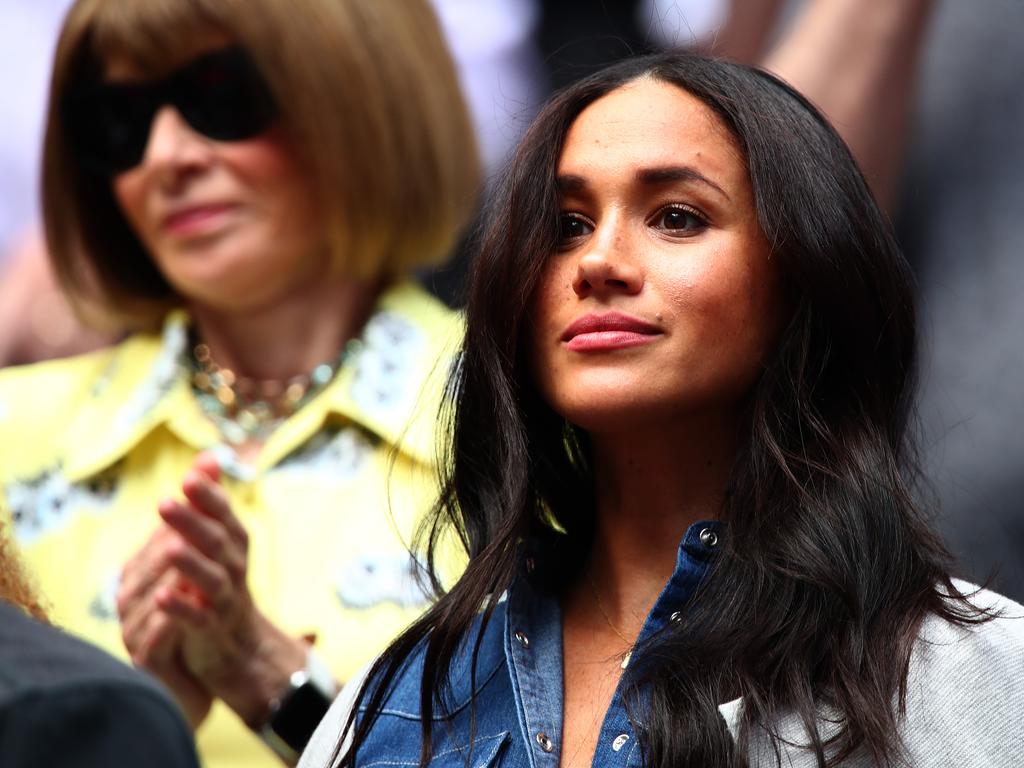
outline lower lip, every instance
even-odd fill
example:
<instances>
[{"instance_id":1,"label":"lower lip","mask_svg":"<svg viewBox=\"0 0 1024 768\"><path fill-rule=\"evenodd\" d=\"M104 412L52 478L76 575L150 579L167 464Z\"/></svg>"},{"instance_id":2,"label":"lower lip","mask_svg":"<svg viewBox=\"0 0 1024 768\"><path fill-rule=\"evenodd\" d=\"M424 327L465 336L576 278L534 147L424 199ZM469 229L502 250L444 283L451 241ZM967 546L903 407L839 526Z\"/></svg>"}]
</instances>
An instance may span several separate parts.
<instances>
[{"instance_id":1,"label":"lower lip","mask_svg":"<svg viewBox=\"0 0 1024 768\"><path fill-rule=\"evenodd\" d=\"M581 352L591 352L608 351L639 346L650 343L657 338L657 334L649 334L626 331L601 331L588 333L578 334L565 343L569 350Z\"/></svg>"},{"instance_id":2,"label":"lower lip","mask_svg":"<svg viewBox=\"0 0 1024 768\"><path fill-rule=\"evenodd\" d=\"M165 231L175 236L193 236L209 234L218 228L232 209L229 205L198 208L171 217L166 220L164 226Z\"/></svg>"}]
</instances>

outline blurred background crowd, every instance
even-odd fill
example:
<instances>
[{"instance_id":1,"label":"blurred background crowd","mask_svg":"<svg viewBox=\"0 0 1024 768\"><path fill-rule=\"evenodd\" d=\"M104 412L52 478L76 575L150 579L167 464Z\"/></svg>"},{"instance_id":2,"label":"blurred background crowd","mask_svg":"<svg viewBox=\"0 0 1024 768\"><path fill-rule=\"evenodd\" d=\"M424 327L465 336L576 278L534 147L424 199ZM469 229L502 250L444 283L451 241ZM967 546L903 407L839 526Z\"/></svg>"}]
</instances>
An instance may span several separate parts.
<instances>
[{"instance_id":1,"label":"blurred background crowd","mask_svg":"<svg viewBox=\"0 0 1024 768\"><path fill-rule=\"evenodd\" d=\"M486 188L548 94L605 64L633 53L682 46L765 66L796 86L827 114L854 151L877 196L891 216L917 278L924 354L921 364L921 448L927 481L921 488L922 506L933 516L959 560L961 574L979 583L991 576L994 588L1018 600L1024 599L1024 317L1024 234L1020 221L1024 205L1024 97L1020 84L1024 52L1018 41L1024 26L1024 2L1017 0L573 0L432 0L472 116ZM41 222L40 163L49 78L56 40L71 0L0 0L0 216L0 366L13 366L95 350L124 340L130 328L88 328L72 310L49 267ZM423 287L456 309L469 256L465 237L441 267L420 267L415 275Z\"/></svg>"}]
</instances>

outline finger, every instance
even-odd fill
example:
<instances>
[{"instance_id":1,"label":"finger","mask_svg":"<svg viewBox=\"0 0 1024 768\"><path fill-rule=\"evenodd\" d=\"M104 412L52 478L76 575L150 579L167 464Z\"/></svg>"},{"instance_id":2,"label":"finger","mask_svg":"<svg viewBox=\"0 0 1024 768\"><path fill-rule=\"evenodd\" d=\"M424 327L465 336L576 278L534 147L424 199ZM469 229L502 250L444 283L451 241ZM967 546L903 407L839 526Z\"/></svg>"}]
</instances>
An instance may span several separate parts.
<instances>
[{"instance_id":1,"label":"finger","mask_svg":"<svg viewBox=\"0 0 1024 768\"><path fill-rule=\"evenodd\" d=\"M181 640L181 632L172 618L161 611L153 611L143 618L134 636L134 642L128 649L133 664L158 674L172 664Z\"/></svg>"},{"instance_id":2,"label":"finger","mask_svg":"<svg viewBox=\"0 0 1024 768\"><path fill-rule=\"evenodd\" d=\"M132 609L133 604L146 599L159 582L167 577L173 566L170 557L169 547L173 539L180 538L177 533L166 527L162 526L163 531L158 540L153 540L145 546L123 566L116 596L118 615L123 616Z\"/></svg>"},{"instance_id":3,"label":"finger","mask_svg":"<svg viewBox=\"0 0 1024 768\"><path fill-rule=\"evenodd\" d=\"M159 562L169 536L174 534L165 526L159 524L142 546L137 549L131 557L126 560L122 568L122 585L137 590L148 580L159 577L159 573L164 569ZM175 503L168 500L158 505L158 509L163 506Z\"/></svg>"},{"instance_id":4,"label":"finger","mask_svg":"<svg viewBox=\"0 0 1024 768\"><path fill-rule=\"evenodd\" d=\"M179 503L160 508L160 515L167 525L178 533L183 540L198 550L210 559L227 564L245 556L237 551L238 547L230 540L228 532L222 523L197 511L189 505Z\"/></svg>"},{"instance_id":5,"label":"finger","mask_svg":"<svg viewBox=\"0 0 1024 768\"><path fill-rule=\"evenodd\" d=\"M160 612L159 608L155 601L155 594L164 588L176 589L180 578L175 571L168 571L161 583L144 598L133 600L124 605L120 613L121 633L126 646L132 652L137 651L144 645L149 634L152 630L151 624L154 615Z\"/></svg>"},{"instance_id":6,"label":"finger","mask_svg":"<svg viewBox=\"0 0 1024 768\"><path fill-rule=\"evenodd\" d=\"M232 511L223 487L199 472L192 470L185 477L182 488L186 498L200 511L220 522L227 530L230 536L247 547L247 533Z\"/></svg>"},{"instance_id":7,"label":"finger","mask_svg":"<svg viewBox=\"0 0 1024 768\"><path fill-rule=\"evenodd\" d=\"M203 625L208 625L213 617L212 608L199 599L197 593L178 589L177 581L173 584L164 584L157 588L147 606L126 620L122 625L122 632L125 644L134 663L149 669L158 669L164 664L177 665L184 631L191 629L201 629Z\"/></svg>"},{"instance_id":8,"label":"finger","mask_svg":"<svg viewBox=\"0 0 1024 768\"><path fill-rule=\"evenodd\" d=\"M207 601L217 606L221 605L229 594L233 583L228 569L221 563L208 558L195 548L182 541L180 546L174 547L171 556L174 567L206 597Z\"/></svg>"},{"instance_id":9,"label":"finger","mask_svg":"<svg viewBox=\"0 0 1024 768\"><path fill-rule=\"evenodd\" d=\"M155 596L155 604L169 617L175 620L177 624L186 626L195 630L204 630L210 627L214 619L214 610L208 601L195 594L172 589L159 589Z\"/></svg>"}]
</instances>

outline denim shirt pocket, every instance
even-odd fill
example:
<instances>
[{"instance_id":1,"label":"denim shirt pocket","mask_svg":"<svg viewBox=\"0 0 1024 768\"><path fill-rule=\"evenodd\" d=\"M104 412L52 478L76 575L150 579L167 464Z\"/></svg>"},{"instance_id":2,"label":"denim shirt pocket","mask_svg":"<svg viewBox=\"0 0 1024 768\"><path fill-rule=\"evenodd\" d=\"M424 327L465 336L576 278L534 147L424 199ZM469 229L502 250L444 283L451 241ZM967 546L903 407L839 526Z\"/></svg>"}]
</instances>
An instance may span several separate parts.
<instances>
[{"instance_id":1,"label":"denim shirt pocket","mask_svg":"<svg viewBox=\"0 0 1024 768\"><path fill-rule=\"evenodd\" d=\"M432 756L429 762L430 768L494 768L500 765L499 760L505 746L510 740L510 731L503 731L495 734L475 737L470 759L467 763L465 748L447 746ZM413 752L404 751L400 754L385 755L378 751L365 763L359 762L358 768L414 767L419 765L419 743Z\"/></svg>"}]
</instances>

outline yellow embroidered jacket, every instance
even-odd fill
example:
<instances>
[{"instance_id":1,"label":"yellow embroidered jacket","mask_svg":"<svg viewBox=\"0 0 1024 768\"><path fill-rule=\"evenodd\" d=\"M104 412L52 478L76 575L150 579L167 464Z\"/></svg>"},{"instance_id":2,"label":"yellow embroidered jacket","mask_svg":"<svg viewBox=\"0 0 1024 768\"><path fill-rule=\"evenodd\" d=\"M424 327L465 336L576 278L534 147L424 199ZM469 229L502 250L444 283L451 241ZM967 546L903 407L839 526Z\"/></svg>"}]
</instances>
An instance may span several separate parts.
<instances>
[{"instance_id":1,"label":"yellow embroidered jacket","mask_svg":"<svg viewBox=\"0 0 1024 768\"><path fill-rule=\"evenodd\" d=\"M218 452L233 509L250 533L250 587L259 606L287 632L316 635L316 648L341 681L347 679L425 608L426 599L413 578L415 565L406 548L417 520L435 499L436 424L439 400L462 326L458 316L409 282L385 291L365 327L359 351L347 360L334 381L271 434L255 465L241 465L202 412L190 386L186 361L187 320L181 312L168 317L162 336L137 335L110 349L84 356L0 371L0 514L6 515L59 625L126 659L114 602L121 566L158 525L157 504L162 497L180 495L180 483L200 449ZM201 758L211 768L280 766L278 759L223 705L218 703L197 734Z\"/></svg>"}]
</instances>

